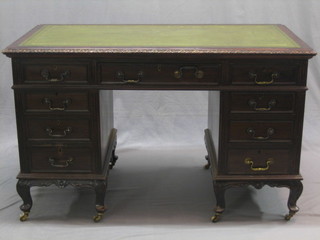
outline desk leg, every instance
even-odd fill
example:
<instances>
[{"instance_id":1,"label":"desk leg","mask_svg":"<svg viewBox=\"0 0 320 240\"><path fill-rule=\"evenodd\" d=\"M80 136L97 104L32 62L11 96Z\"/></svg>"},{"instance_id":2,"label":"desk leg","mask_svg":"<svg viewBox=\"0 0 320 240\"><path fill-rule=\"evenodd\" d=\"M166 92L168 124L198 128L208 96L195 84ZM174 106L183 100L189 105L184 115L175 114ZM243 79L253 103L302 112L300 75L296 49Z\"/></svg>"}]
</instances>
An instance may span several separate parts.
<instances>
[{"instance_id":1,"label":"desk leg","mask_svg":"<svg viewBox=\"0 0 320 240\"><path fill-rule=\"evenodd\" d=\"M297 181L290 181L288 184L288 186L290 190L288 201L288 203L289 213L285 216L285 220L290 220L299 210L298 206L296 204L297 201L301 195L303 190L303 185L300 180L295 180Z\"/></svg>"},{"instance_id":2,"label":"desk leg","mask_svg":"<svg viewBox=\"0 0 320 240\"><path fill-rule=\"evenodd\" d=\"M211 221L214 222L214 223L219 221L223 212L224 212L225 208L225 195L226 185L222 182L214 182L213 186L216 199L215 215L211 218Z\"/></svg>"},{"instance_id":3,"label":"desk leg","mask_svg":"<svg viewBox=\"0 0 320 240\"><path fill-rule=\"evenodd\" d=\"M104 204L107 187L108 175L109 169L112 169L116 162L118 158L119 157L115 155L115 151L117 143L117 131L114 127L110 132L107 149L106 161L109 162L109 165L106 165L105 170L107 172L106 179L102 180L98 180L94 181L93 186L95 190L96 196L96 209L97 213L98 214L93 217L94 222L99 222L102 218L106 208Z\"/></svg>"},{"instance_id":4,"label":"desk leg","mask_svg":"<svg viewBox=\"0 0 320 240\"><path fill-rule=\"evenodd\" d=\"M104 204L106 191L107 185L106 181L100 180L102 181L96 181L94 185L94 187L96 194L96 207L97 215L93 217L94 222L98 222L101 220L106 208Z\"/></svg>"},{"instance_id":5,"label":"desk leg","mask_svg":"<svg viewBox=\"0 0 320 240\"><path fill-rule=\"evenodd\" d=\"M20 217L20 221L25 221L27 220L31 209L33 204L32 199L30 192L30 186L28 181L23 179L19 179L16 186L17 191L19 195L22 199L23 200L23 204L20 207L21 211L23 211L23 213Z\"/></svg>"}]
</instances>

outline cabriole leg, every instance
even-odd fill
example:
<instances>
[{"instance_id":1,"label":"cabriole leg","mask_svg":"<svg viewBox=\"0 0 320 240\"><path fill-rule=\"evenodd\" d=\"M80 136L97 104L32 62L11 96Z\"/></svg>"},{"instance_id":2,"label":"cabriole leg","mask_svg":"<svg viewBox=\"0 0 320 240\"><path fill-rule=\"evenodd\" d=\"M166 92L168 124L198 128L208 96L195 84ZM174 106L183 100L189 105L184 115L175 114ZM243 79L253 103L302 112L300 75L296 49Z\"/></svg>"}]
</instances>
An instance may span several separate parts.
<instances>
[{"instance_id":1,"label":"cabriole leg","mask_svg":"<svg viewBox=\"0 0 320 240\"><path fill-rule=\"evenodd\" d=\"M303 186L300 180L295 180L297 181L290 181L289 185L290 191L289 195L288 202L289 213L285 216L285 220L290 220L299 210L298 206L296 204L297 201L301 195L303 190Z\"/></svg>"},{"instance_id":2,"label":"cabriole leg","mask_svg":"<svg viewBox=\"0 0 320 240\"><path fill-rule=\"evenodd\" d=\"M98 214L93 217L94 222L98 222L101 220L106 209L104 203L106 191L106 182L104 181L96 181L94 189L95 189L96 197L96 204L95 206L97 213Z\"/></svg>"},{"instance_id":3,"label":"cabriole leg","mask_svg":"<svg viewBox=\"0 0 320 240\"><path fill-rule=\"evenodd\" d=\"M17 183L16 188L19 195L22 199L23 200L23 204L20 207L21 211L23 211L23 213L20 217L20 221L25 221L27 220L31 209L33 204L32 199L30 192L30 185L29 185L27 180L20 179Z\"/></svg>"},{"instance_id":4,"label":"cabriole leg","mask_svg":"<svg viewBox=\"0 0 320 240\"><path fill-rule=\"evenodd\" d=\"M212 222L217 222L220 220L221 216L225 209L225 187L223 183L215 182L214 185L214 189L216 200L215 214L211 219Z\"/></svg>"}]
</instances>

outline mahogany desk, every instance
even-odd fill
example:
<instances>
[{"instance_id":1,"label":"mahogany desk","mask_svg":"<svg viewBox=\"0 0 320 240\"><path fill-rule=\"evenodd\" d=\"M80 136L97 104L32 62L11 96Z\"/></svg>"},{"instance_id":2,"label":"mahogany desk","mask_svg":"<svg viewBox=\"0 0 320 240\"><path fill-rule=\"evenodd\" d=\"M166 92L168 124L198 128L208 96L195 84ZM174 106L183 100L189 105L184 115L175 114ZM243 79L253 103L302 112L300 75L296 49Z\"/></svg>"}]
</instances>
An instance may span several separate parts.
<instances>
[{"instance_id":1,"label":"mahogany desk","mask_svg":"<svg viewBox=\"0 0 320 240\"><path fill-rule=\"evenodd\" d=\"M288 221L298 210L296 203L302 192L302 178L299 171L308 59L317 54L283 25L39 25L3 51L12 61L13 76L21 170L18 176L17 190L23 201L21 221L27 220L32 204L30 187L56 185L61 188L70 185L79 187L90 186L96 191L96 221L100 220L105 210L104 201L109 171L115 164L116 131L113 127L112 90L209 90L209 127L205 131L205 141L208 152L206 169L211 167L214 190L217 201L215 215L211 221L217 221L225 208L224 192L229 187L249 185L259 188L266 184L275 187L288 187L290 191L288 202L289 214L285 216Z\"/></svg>"}]
</instances>

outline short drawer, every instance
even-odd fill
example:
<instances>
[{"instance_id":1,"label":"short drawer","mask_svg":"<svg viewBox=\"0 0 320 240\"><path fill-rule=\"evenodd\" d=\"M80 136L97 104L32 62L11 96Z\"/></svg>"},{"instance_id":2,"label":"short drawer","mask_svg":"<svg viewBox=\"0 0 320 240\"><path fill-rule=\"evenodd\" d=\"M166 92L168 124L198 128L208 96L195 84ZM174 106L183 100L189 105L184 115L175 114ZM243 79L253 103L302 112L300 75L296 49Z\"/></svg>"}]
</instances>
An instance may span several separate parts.
<instances>
[{"instance_id":1,"label":"short drawer","mask_svg":"<svg viewBox=\"0 0 320 240\"><path fill-rule=\"evenodd\" d=\"M53 112L67 112L82 111L89 112L89 96L87 92L69 92L49 91L45 92L41 91L42 92L36 92L28 93L24 94L25 101L24 102L25 107L25 111L30 112L38 111Z\"/></svg>"},{"instance_id":2,"label":"short drawer","mask_svg":"<svg viewBox=\"0 0 320 240\"><path fill-rule=\"evenodd\" d=\"M193 85L210 84L217 85L221 79L222 73L222 69L220 64L147 64L113 63L99 63L100 78L100 82L108 84L155 84L159 85L168 84L189 84Z\"/></svg>"},{"instance_id":3,"label":"short drawer","mask_svg":"<svg viewBox=\"0 0 320 240\"><path fill-rule=\"evenodd\" d=\"M91 121L88 119L67 119L57 118L53 119L39 118L27 118L27 138L36 140L39 139L62 140L68 139L77 140L87 140L87 141L91 139L91 134L90 127Z\"/></svg>"},{"instance_id":4,"label":"short drawer","mask_svg":"<svg viewBox=\"0 0 320 240\"><path fill-rule=\"evenodd\" d=\"M276 112L291 113L294 111L295 95L292 93L279 93L275 94L273 93L252 93L234 93L230 94L230 112L233 113L249 112L250 113L272 113Z\"/></svg>"},{"instance_id":5,"label":"short drawer","mask_svg":"<svg viewBox=\"0 0 320 240\"><path fill-rule=\"evenodd\" d=\"M55 84L61 84L66 83L73 84L87 83L89 78L88 75L88 65L84 64L72 64L64 63L66 64L57 63L53 63L45 64L41 63L27 63L23 65L23 71L22 82L27 83Z\"/></svg>"},{"instance_id":6,"label":"short drawer","mask_svg":"<svg viewBox=\"0 0 320 240\"><path fill-rule=\"evenodd\" d=\"M93 158L92 149L89 147L72 147L54 146L52 147L31 147L29 159L30 169L31 172L38 172L57 173L61 172L76 173L89 173L93 171Z\"/></svg>"},{"instance_id":7,"label":"short drawer","mask_svg":"<svg viewBox=\"0 0 320 240\"><path fill-rule=\"evenodd\" d=\"M297 164L294 164L295 155L294 157L294 151L287 149L243 149L232 149L228 151L227 168L228 174L262 174L260 175L269 174L292 174L297 173Z\"/></svg>"},{"instance_id":8,"label":"short drawer","mask_svg":"<svg viewBox=\"0 0 320 240\"><path fill-rule=\"evenodd\" d=\"M299 75L300 68L299 64L294 64L290 63L286 64L281 62L272 64L268 63L255 63L236 63L230 64L230 79L232 84L239 85L256 85L260 86L269 85L294 85L299 84L300 78L299 80L300 74Z\"/></svg>"},{"instance_id":9,"label":"short drawer","mask_svg":"<svg viewBox=\"0 0 320 240\"><path fill-rule=\"evenodd\" d=\"M292 121L231 121L229 131L229 142L246 142L250 141L259 142L290 142L293 140L294 122Z\"/></svg>"}]
</instances>

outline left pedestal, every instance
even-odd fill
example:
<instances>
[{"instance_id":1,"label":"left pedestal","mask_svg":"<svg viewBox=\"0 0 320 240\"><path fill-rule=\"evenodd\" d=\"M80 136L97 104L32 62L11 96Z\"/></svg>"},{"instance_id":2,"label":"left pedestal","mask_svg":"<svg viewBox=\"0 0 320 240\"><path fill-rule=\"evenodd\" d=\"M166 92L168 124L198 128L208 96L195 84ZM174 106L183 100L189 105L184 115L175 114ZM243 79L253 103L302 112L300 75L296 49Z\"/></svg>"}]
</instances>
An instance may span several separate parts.
<instances>
[{"instance_id":1,"label":"left pedestal","mask_svg":"<svg viewBox=\"0 0 320 240\"><path fill-rule=\"evenodd\" d=\"M42 187L46 187L51 185L55 185L60 188L64 188L69 185L75 187L84 188L92 188L96 194L95 207L97 214L93 218L94 222L99 222L101 220L104 213L106 209L105 202L105 198L107 187L109 171L114 165L118 157L115 155L116 141L116 129L112 129L110 133L109 139L107 147L106 159L102 175L79 175L81 174L73 175L61 174L60 177L56 175L54 176L50 174L46 177L42 175L36 175L24 174L20 173L18 176L18 181L16 186L18 194L19 194L23 201L23 204L19 207L23 213L20 217L20 221L26 221L28 217L33 204L32 198L30 192L30 188L35 186Z\"/></svg>"},{"instance_id":2,"label":"left pedestal","mask_svg":"<svg viewBox=\"0 0 320 240\"><path fill-rule=\"evenodd\" d=\"M95 208L98 214L93 218L95 222L99 222L106 208L104 204L109 171L114 165L117 159L115 155L116 139L116 131L113 127L113 96L111 90L101 91L89 86L94 83L96 78L93 73L94 63L89 60L80 58L76 60L65 58L28 58L12 58L14 83L13 87L15 96L17 128L19 146L20 172L18 176L17 191L24 202L20 208L23 212L20 220L25 221L28 217L33 204L29 188L36 186L46 186L55 185L61 188L68 186L81 187L90 187L96 192Z\"/></svg>"}]
</instances>

